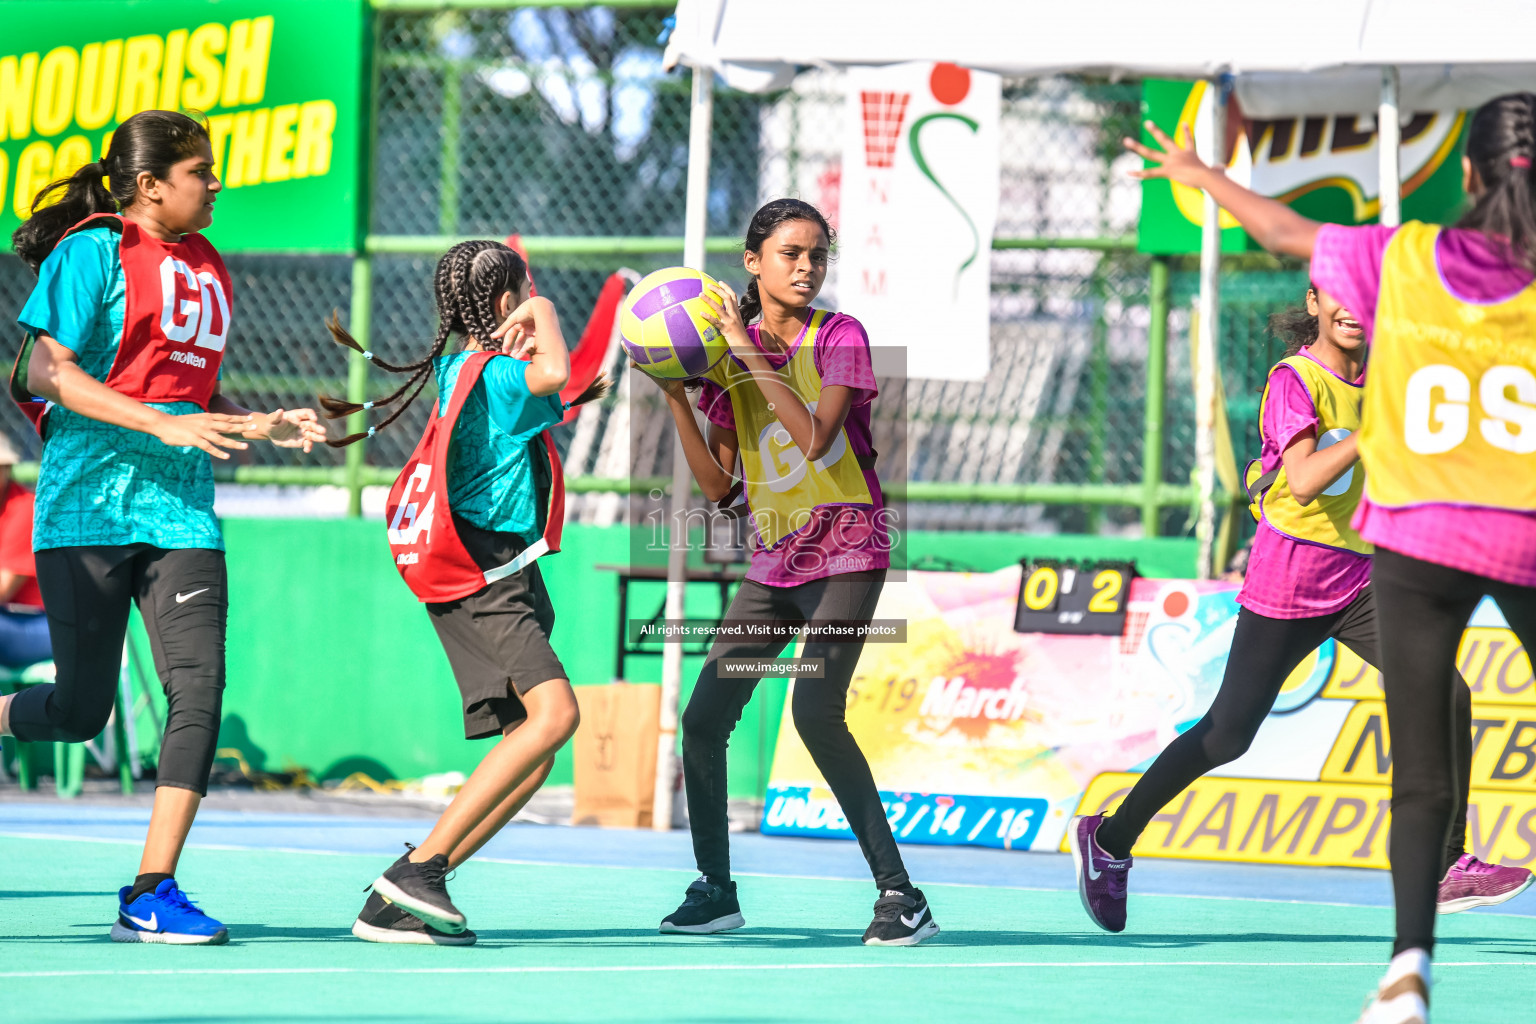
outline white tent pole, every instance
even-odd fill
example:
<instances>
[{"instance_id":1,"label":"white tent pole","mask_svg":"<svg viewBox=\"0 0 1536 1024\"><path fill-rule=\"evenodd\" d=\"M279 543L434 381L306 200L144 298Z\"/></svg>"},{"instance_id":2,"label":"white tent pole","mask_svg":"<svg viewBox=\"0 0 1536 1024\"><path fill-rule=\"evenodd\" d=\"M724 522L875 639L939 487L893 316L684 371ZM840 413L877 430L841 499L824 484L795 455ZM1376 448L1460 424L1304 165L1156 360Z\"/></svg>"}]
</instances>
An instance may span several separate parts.
<instances>
[{"instance_id":1,"label":"white tent pole","mask_svg":"<svg viewBox=\"0 0 1536 1024\"><path fill-rule=\"evenodd\" d=\"M711 143L713 92L713 70L693 67L692 76L688 170L684 230L684 265L699 270L705 269L708 190ZM671 828L675 774L679 699L682 681L683 649L681 640L668 639L664 645L660 718L652 821L654 831L667 831ZM669 514L667 584L664 618L669 621L683 619L688 547L687 518L693 479L679 442L673 448L673 475Z\"/></svg>"},{"instance_id":2,"label":"white tent pole","mask_svg":"<svg viewBox=\"0 0 1536 1024\"><path fill-rule=\"evenodd\" d=\"M1377 119L1378 139L1380 210L1379 224L1394 227L1401 225L1400 164L1401 124L1399 109L1399 75L1396 66L1384 66L1382 70L1381 93Z\"/></svg>"},{"instance_id":3,"label":"white tent pole","mask_svg":"<svg viewBox=\"0 0 1536 1024\"><path fill-rule=\"evenodd\" d=\"M1204 197L1197 338L1193 339L1196 349L1196 488L1200 503L1197 522L1198 559L1197 574L1203 580L1211 577L1215 527L1215 509L1212 498L1215 482L1215 416L1218 345L1221 242L1220 209L1208 192ZM1225 146L1228 87L1225 80L1213 79L1206 84L1199 121L1202 131L1196 147L1212 163L1222 163Z\"/></svg>"}]
</instances>

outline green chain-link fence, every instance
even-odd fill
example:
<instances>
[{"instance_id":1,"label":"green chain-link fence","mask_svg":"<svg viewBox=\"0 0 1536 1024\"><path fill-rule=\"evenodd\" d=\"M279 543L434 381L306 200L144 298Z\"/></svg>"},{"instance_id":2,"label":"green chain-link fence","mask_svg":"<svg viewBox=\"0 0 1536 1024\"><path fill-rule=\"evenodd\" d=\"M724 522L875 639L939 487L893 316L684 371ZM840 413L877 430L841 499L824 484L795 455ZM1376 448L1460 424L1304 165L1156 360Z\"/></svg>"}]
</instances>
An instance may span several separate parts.
<instances>
[{"instance_id":1,"label":"green chain-link fence","mask_svg":"<svg viewBox=\"0 0 1536 1024\"><path fill-rule=\"evenodd\" d=\"M387 359L418 358L436 331L430 279L436 257L457 238L523 236L541 292L554 298L574 336L607 276L624 265L643 272L680 261L689 102L687 71L663 71L661 35L670 6L628 2L600 6L423 4L412 0L374 0L370 221L366 253L347 257L227 255L238 305L225 363L224 390L250 405L312 405L316 391L382 393L391 382L329 341L322 321L335 308ZM993 255L993 370L985 383L909 381L906 393L909 522L914 527L1183 532L1187 529L1194 426L1187 340L1193 261L1153 259L1133 251L1139 192L1119 143L1141 117L1139 85L1055 78L1004 82L1000 213ZM709 200L711 272L743 285L738 239L756 205L776 195L799 195L836 214L844 110L841 74L812 69L781 93L758 96L717 88ZM1256 449L1254 398L1276 347L1262 337L1265 315L1298 295L1305 275L1287 268L1243 271L1224 282L1223 361L1240 459ZM327 449L309 456L257 445L219 469L223 479L270 483L378 484L390 478L415 442L430 406L431 391L401 421L346 455ZM578 490L613 490L617 464L645 480L668 473L670 450L662 446L615 461L614 446L628 444L625 389L583 413L591 421L567 468ZM14 256L0 256L0 317L13 322L33 279ZM0 423L31 457L38 445L8 402ZM579 426L561 431L570 454ZM836 303L835 265L826 296Z\"/></svg>"}]
</instances>

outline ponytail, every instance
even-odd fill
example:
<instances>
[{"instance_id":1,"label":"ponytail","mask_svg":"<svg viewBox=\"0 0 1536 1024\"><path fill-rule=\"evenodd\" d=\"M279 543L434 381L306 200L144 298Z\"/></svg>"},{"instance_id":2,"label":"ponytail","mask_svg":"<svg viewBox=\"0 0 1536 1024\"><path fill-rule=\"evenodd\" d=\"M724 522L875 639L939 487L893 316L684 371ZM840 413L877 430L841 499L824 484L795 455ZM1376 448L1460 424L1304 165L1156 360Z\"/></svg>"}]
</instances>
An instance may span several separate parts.
<instances>
[{"instance_id":1,"label":"ponytail","mask_svg":"<svg viewBox=\"0 0 1536 1024\"><path fill-rule=\"evenodd\" d=\"M118 212L117 203L102 181L108 172L101 162L92 162L81 167L69 177L52 182L36 194L30 207L30 217L12 234L12 245L17 254L35 272L69 228L93 214Z\"/></svg>"},{"instance_id":2,"label":"ponytail","mask_svg":"<svg viewBox=\"0 0 1536 1024\"><path fill-rule=\"evenodd\" d=\"M1473 116L1467 140L1467 156L1483 184L1485 189L1457 226L1473 229L1508 247L1511 258L1527 270L1536 271L1536 153L1536 94L1527 92L1502 95L1481 106Z\"/></svg>"},{"instance_id":3,"label":"ponytail","mask_svg":"<svg viewBox=\"0 0 1536 1024\"><path fill-rule=\"evenodd\" d=\"M164 110L145 110L127 118L113 133L109 149L103 160L84 165L67 178L50 183L33 198L28 219L12 234L12 248L35 272L70 228L93 214L126 211L136 200L138 176L146 172L159 181L168 178L172 164L196 154L201 143L208 140L207 128L199 116ZM102 184L103 176L108 179L109 187Z\"/></svg>"},{"instance_id":4,"label":"ponytail","mask_svg":"<svg viewBox=\"0 0 1536 1024\"><path fill-rule=\"evenodd\" d=\"M743 296L739 303L739 310L743 323L749 323L759 317L762 312L762 307L758 277L753 276L747 287Z\"/></svg>"}]
</instances>

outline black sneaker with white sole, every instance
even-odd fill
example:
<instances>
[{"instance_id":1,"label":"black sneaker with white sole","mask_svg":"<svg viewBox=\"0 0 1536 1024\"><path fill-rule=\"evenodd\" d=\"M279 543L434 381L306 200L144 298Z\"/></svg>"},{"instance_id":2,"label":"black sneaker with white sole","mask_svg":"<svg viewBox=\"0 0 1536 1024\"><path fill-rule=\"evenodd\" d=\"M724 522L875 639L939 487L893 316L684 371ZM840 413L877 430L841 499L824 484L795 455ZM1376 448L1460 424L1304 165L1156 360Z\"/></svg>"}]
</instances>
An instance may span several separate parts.
<instances>
[{"instance_id":1,"label":"black sneaker with white sole","mask_svg":"<svg viewBox=\"0 0 1536 1024\"><path fill-rule=\"evenodd\" d=\"M365 941L393 944L425 944L451 946L469 946L475 943L477 937L473 931L467 930L457 934L451 934L435 928L373 892L352 927L352 934Z\"/></svg>"},{"instance_id":2,"label":"black sneaker with white sole","mask_svg":"<svg viewBox=\"0 0 1536 1024\"><path fill-rule=\"evenodd\" d=\"M415 848L407 843L408 851L371 884L375 892L426 923L448 934L457 935L467 930L466 917L453 905L446 888L446 878L449 868L446 856L440 854L418 863L409 861L409 852Z\"/></svg>"},{"instance_id":3,"label":"black sneaker with white sole","mask_svg":"<svg viewBox=\"0 0 1536 1024\"><path fill-rule=\"evenodd\" d=\"M738 904L736 884L730 881L721 886L710 882L707 877L702 876L687 887L684 901L677 910L662 920L659 931L665 933L708 934L742 927L745 923Z\"/></svg>"},{"instance_id":4,"label":"black sneaker with white sole","mask_svg":"<svg viewBox=\"0 0 1536 1024\"><path fill-rule=\"evenodd\" d=\"M920 890L912 889L905 892L898 890L884 890L874 905L874 918L864 934L863 943L867 945L892 945L899 946L916 945L938 933L940 929L934 920L925 897Z\"/></svg>"}]
</instances>

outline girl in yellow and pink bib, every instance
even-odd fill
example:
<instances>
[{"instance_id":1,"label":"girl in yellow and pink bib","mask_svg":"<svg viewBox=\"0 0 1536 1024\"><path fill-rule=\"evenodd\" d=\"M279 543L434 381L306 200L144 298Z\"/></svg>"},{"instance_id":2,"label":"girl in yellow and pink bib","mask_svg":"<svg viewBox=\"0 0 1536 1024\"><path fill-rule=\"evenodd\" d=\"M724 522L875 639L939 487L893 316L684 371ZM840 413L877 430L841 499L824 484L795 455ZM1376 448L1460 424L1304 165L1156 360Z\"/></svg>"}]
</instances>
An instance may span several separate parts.
<instances>
[{"instance_id":1,"label":"girl in yellow and pink bib","mask_svg":"<svg viewBox=\"0 0 1536 1024\"><path fill-rule=\"evenodd\" d=\"M1163 177L1206 190L1271 251L1312 259L1312 282L1351 308L1373 345L1358 445L1368 475L1353 527L1376 548L1372 581L1381 610L1383 677L1394 756L1391 845L1398 932L1392 964L1361 1020L1365 1024L1423 1024L1428 1018L1429 965L1442 851L1454 815L1458 782L1451 670L1466 622L1485 594L1494 598L1526 650L1536 644L1536 174L1536 94L1518 93L1492 99L1473 116L1463 163L1471 210L1452 229L1412 222L1400 228L1324 226L1235 183L1148 123L1162 151L1126 139L1126 145L1150 162L1141 177Z\"/></svg>"}]
</instances>

